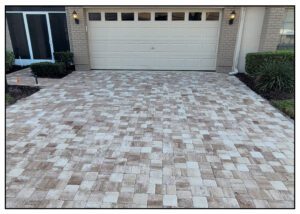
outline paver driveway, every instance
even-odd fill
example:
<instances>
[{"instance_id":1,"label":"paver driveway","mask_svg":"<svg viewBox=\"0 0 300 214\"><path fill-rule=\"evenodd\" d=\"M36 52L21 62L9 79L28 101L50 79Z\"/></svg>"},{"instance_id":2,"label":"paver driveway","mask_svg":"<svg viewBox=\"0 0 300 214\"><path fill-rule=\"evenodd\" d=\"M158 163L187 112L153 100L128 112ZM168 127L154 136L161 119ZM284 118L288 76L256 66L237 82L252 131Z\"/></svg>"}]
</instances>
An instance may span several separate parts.
<instances>
[{"instance_id":1,"label":"paver driveway","mask_svg":"<svg viewBox=\"0 0 300 214\"><path fill-rule=\"evenodd\" d=\"M109 71L91 71L87 72L76 72L31 96L7 108L6 113L6 198L6 207L173 207L294 207L294 202L294 149L294 129L293 122L285 117L263 99L250 90L235 78L224 74L199 72Z\"/></svg>"}]
</instances>

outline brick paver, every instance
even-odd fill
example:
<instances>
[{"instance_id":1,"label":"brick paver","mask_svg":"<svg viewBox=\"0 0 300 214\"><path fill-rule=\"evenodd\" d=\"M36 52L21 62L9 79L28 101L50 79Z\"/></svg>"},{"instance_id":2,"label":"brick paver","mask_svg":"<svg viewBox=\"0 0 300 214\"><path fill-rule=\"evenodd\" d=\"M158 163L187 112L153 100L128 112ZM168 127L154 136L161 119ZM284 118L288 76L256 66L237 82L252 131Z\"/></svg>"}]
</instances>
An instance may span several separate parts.
<instances>
[{"instance_id":1,"label":"brick paver","mask_svg":"<svg viewBox=\"0 0 300 214\"><path fill-rule=\"evenodd\" d=\"M294 127L293 122L234 77L218 73L196 72L136 71L87 71L73 73L61 80L55 80L55 84L46 86L31 96L21 100L6 108L6 207L25 208L50 208L87 207L92 208L155 207L239 208L294 207Z\"/></svg>"}]
</instances>

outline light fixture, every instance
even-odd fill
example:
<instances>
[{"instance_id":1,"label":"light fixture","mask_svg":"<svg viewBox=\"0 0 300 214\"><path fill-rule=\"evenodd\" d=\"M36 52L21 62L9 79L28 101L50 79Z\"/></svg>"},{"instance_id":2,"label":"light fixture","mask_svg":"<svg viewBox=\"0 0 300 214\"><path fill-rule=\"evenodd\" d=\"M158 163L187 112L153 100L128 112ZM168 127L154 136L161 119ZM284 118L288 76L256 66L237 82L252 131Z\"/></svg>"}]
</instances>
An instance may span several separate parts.
<instances>
[{"instance_id":1,"label":"light fixture","mask_svg":"<svg viewBox=\"0 0 300 214\"><path fill-rule=\"evenodd\" d=\"M234 10L233 10L230 15L229 20L229 25L232 25L233 24L235 17L236 19L236 14Z\"/></svg>"},{"instance_id":2,"label":"light fixture","mask_svg":"<svg viewBox=\"0 0 300 214\"><path fill-rule=\"evenodd\" d=\"M80 24L79 23L78 15L75 10L74 10L72 14L73 19L74 19L76 24Z\"/></svg>"}]
</instances>

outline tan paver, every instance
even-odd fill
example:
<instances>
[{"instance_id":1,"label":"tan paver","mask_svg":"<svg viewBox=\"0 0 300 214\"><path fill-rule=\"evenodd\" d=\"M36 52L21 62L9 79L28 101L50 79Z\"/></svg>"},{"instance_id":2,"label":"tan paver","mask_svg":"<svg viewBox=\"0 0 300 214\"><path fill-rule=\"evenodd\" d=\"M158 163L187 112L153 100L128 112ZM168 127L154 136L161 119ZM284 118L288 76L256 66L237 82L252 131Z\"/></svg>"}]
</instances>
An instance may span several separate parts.
<instances>
[{"instance_id":1,"label":"tan paver","mask_svg":"<svg viewBox=\"0 0 300 214\"><path fill-rule=\"evenodd\" d=\"M102 208L184 207L211 208L289 208L294 206L294 122L284 116L280 112L234 77L219 73L166 71L77 71L62 79L48 81L40 91L6 108L6 208L67 208L71 207ZM12 82L17 74L8 78Z\"/></svg>"}]
</instances>

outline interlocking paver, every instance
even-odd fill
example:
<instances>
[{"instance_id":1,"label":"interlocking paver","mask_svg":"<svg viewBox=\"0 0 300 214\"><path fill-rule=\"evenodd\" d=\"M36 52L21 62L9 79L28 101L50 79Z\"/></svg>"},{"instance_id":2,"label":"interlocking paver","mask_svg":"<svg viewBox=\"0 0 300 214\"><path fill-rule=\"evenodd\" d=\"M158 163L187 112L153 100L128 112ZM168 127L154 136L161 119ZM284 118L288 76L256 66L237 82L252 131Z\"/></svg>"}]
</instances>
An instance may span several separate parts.
<instances>
[{"instance_id":1,"label":"interlocking paver","mask_svg":"<svg viewBox=\"0 0 300 214\"><path fill-rule=\"evenodd\" d=\"M60 80L39 80L44 87L38 92L6 108L6 207L23 208L74 208L78 207L95 208L144 208L180 207L215 208L290 208L294 206L294 124L265 100L250 90L236 78L225 74L201 72L143 71L77 71ZM8 76L8 81L13 84L17 76L21 75L21 84L35 84L27 72L23 74L19 72Z\"/></svg>"}]
</instances>

